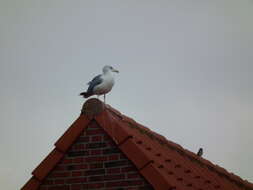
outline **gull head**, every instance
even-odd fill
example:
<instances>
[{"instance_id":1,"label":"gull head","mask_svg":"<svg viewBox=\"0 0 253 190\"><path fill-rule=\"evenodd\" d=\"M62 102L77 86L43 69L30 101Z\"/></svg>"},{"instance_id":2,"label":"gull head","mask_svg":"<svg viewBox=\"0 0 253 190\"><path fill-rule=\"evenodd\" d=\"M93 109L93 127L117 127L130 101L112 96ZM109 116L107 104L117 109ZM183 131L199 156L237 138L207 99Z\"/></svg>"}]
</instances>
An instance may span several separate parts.
<instances>
[{"instance_id":1,"label":"gull head","mask_svg":"<svg viewBox=\"0 0 253 190\"><path fill-rule=\"evenodd\" d=\"M114 72L119 73L119 71L115 69L111 66L106 65L106 66L103 67L103 72L104 74L110 72Z\"/></svg>"}]
</instances>

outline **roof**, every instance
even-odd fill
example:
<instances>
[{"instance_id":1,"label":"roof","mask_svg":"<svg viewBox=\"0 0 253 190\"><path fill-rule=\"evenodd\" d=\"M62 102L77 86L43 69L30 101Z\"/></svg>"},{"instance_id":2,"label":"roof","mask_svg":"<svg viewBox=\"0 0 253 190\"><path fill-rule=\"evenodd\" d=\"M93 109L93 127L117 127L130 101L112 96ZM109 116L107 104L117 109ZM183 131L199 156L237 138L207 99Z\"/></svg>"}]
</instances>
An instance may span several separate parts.
<instances>
[{"instance_id":1,"label":"roof","mask_svg":"<svg viewBox=\"0 0 253 190\"><path fill-rule=\"evenodd\" d=\"M190 189L195 190L215 190L219 189L226 190L253 190L253 184L233 174L203 158L198 156L194 153L183 148L179 145L154 132L130 118L120 113L120 112L96 99L89 99L84 105L81 114L77 119L57 141L53 150L38 166L32 173L32 178L23 186L22 190L34 190L38 189L40 184L61 159L74 142L86 128L91 120L95 120L106 132L113 140L119 148L134 164L146 180L157 190L186 190Z\"/></svg>"}]
</instances>

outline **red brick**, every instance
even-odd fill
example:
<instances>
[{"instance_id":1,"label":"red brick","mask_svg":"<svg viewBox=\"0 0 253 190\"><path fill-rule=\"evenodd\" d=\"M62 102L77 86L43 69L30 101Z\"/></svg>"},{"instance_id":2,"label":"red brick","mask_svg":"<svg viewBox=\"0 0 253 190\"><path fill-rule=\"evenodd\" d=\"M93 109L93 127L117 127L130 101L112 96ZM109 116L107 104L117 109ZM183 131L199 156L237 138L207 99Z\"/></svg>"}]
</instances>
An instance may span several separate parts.
<instances>
[{"instance_id":1,"label":"red brick","mask_svg":"<svg viewBox=\"0 0 253 190\"><path fill-rule=\"evenodd\" d=\"M117 160L119 161L112 160L114 161L107 162L105 163L105 167L108 168L119 167L119 166L123 167L124 166L128 166L129 164L127 160Z\"/></svg>"},{"instance_id":2,"label":"red brick","mask_svg":"<svg viewBox=\"0 0 253 190\"><path fill-rule=\"evenodd\" d=\"M101 128L98 124L97 122L91 122L89 126L89 130L90 128L93 129L101 129Z\"/></svg>"},{"instance_id":3,"label":"red brick","mask_svg":"<svg viewBox=\"0 0 253 190\"><path fill-rule=\"evenodd\" d=\"M120 173L121 171L121 169L119 168L110 168L106 170L108 174L109 173L111 174L114 173Z\"/></svg>"},{"instance_id":4,"label":"red brick","mask_svg":"<svg viewBox=\"0 0 253 190\"><path fill-rule=\"evenodd\" d=\"M60 186L51 186L47 189L50 190L70 190L70 187L67 185L62 185Z\"/></svg>"},{"instance_id":5,"label":"red brick","mask_svg":"<svg viewBox=\"0 0 253 190\"><path fill-rule=\"evenodd\" d=\"M76 150L82 150L86 147L85 146L84 144L77 144L73 146L73 149Z\"/></svg>"},{"instance_id":6,"label":"red brick","mask_svg":"<svg viewBox=\"0 0 253 190\"><path fill-rule=\"evenodd\" d=\"M84 137L79 137L78 142L81 143L79 142L84 142L85 143L90 141L90 140L89 136L82 136Z\"/></svg>"},{"instance_id":7,"label":"red brick","mask_svg":"<svg viewBox=\"0 0 253 190\"><path fill-rule=\"evenodd\" d=\"M139 180L137 181L128 181L128 182L127 186L128 185L134 186L141 185L143 184L143 180Z\"/></svg>"},{"instance_id":8,"label":"red brick","mask_svg":"<svg viewBox=\"0 0 253 190\"><path fill-rule=\"evenodd\" d=\"M119 160L119 155L117 154L115 155L110 155L108 158L108 160Z\"/></svg>"},{"instance_id":9,"label":"red brick","mask_svg":"<svg viewBox=\"0 0 253 190\"><path fill-rule=\"evenodd\" d=\"M62 160L61 163L63 164L67 164L72 163L72 159L68 159L66 158Z\"/></svg>"},{"instance_id":10,"label":"red brick","mask_svg":"<svg viewBox=\"0 0 253 190\"><path fill-rule=\"evenodd\" d=\"M54 170L55 171L62 171L66 169L64 165L57 165Z\"/></svg>"},{"instance_id":11,"label":"red brick","mask_svg":"<svg viewBox=\"0 0 253 190\"><path fill-rule=\"evenodd\" d=\"M123 173L131 171L136 171L136 168L135 168L131 166L127 167L125 167L121 169L122 174Z\"/></svg>"},{"instance_id":12,"label":"red brick","mask_svg":"<svg viewBox=\"0 0 253 190\"><path fill-rule=\"evenodd\" d=\"M71 185L71 190L82 190L83 185L81 184L75 184Z\"/></svg>"},{"instance_id":13,"label":"red brick","mask_svg":"<svg viewBox=\"0 0 253 190\"><path fill-rule=\"evenodd\" d=\"M102 136L93 136L92 139L93 142L102 141Z\"/></svg>"},{"instance_id":14,"label":"red brick","mask_svg":"<svg viewBox=\"0 0 253 190\"><path fill-rule=\"evenodd\" d=\"M108 175L104 176L104 180L108 181L113 180L118 180L125 179L125 175L124 174L121 174L117 175Z\"/></svg>"},{"instance_id":15,"label":"red brick","mask_svg":"<svg viewBox=\"0 0 253 190\"><path fill-rule=\"evenodd\" d=\"M127 174L127 178L141 178L141 176L137 173L129 173L131 174Z\"/></svg>"},{"instance_id":16,"label":"red brick","mask_svg":"<svg viewBox=\"0 0 253 190\"><path fill-rule=\"evenodd\" d=\"M86 135L91 135L104 134L104 130L100 129L96 129L92 130L88 130L86 133Z\"/></svg>"},{"instance_id":17,"label":"red brick","mask_svg":"<svg viewBox=\"0 0 253 190\"><path fill-rule=\"evenodd\" d=\"M84 184L84 186L82 187L89 189L94 189L103 188L104 187L104 183L97 183L95 184Z\"/></svg>"},{"instance_id":18,"label":"red brick","mask_svg":"<svg viewBox=\"0 0 253 190\"><path fill-rule=\"evenodd\" d=\"M69 177L70 176L70 172L54 172L49 176L54 177Z\"/></svg>"},{"instance_id":19,"label":"red brick","mask_svg":"<svg viewBox=\"0 0 253 190\"><path fill-rule=\"evenodd\" d=\"M104 180L104 176L90 176L88 180L90 182L94 182L103 181Z\"/></svg>"},{"instance_id":20,"label":"red brick","mask_svg":"<svg viewBox=\"0 0 253 190\"><path fill-rule=\"evenodd\" d=\"M48 187L46 186L41 186L40 185L39 190L48 190Z\"/></svg>"},{"instance_id":21,"label":"red brick","mask_svg":"<svg viewBox=\"0 0 253 190\"><path fill-rule=\"evenodd\" d=\"M106 187L118 187L122 186L122 182L120 181L118 182L108 182L106 183Z\"/></svg>"},{"instance_id":22,"label":"red brick","mask_svg":"<svg viewBox=\"0 0 253 190\"><path fill-rule=\"evenodd\" d=\"M120 157L120 159L127 159L127 157L123 154L121 154Z\"/></svg>"},{"instance_id":23,"label":"red brick","mask_svg":"<svg viewBox=\"0 0 253 190\"><path fill-rule=\"evenodd\" d=\"M81 164L77 165L72 165L68 166L68 169L71 170L76 170L87 169L88 167L88 165L86 164Z\"/></svg>"},{"instance_id":24,"label":"red brick","mask_svg":"<svg viewBox=\"0 0 253 190\"><path fill-rule=\"evenodd\" d=\"M52 185L53 184L53 180L44 180L44 183L42 184L47 185Z\"/></svg>"},{"instance_id":25,"label":"red brick","mask_svg":"<svg viewBox=\"0 0 253 190\"><path fill-rule=\"evenodd\" d=\"M104 167L104 164L100 162L96 163L94 163L89 165L90 170L91 169L102 168Z\"/></svg>"},{"instance_id":26,"label":"red brick","mask_svg":"<svg viewBox=\"0 0 253 190\"><path fill-rule=\"evenodd\" d=\"M102 152L103 151L99 149L97 150L90 150L90 154L93 155L100 155Z\"/></svg>"},{"instance_id":27,"label":"red brick","mask_svg":"<svg viewBox=\"0 0 253 190\"><path fill-rule=\"evenodd\" d=\"M99 149L103 148L107 146L107 144L103 142L91 142L93 143L86 144L86 148L89 149Z\"/></svg>"},{"instance_id":28,"label":"red brick","mask_svg":"<svg viewBox=\"0 0 253 190\"><path fill-rule=\"evenodd\" d=\"M108 141L107 144L110 148L111 146L114 147L115 145L116 144L112 141Z\"/></svg>"},{"instance_id":29,"label":"red brick","mask_svg":"<svg viewBox=\"0 0 253 190\"><path fill-rule=\"evenodd\" d=\"M81 171L73 171L72 174L73 177L82 176L83 174L83 172Z\"/></svg>"},{"instance_id":30,"label":"red brick","mask_svg":"<svg viewBox=\"0 0 253 190\"><path fill-rule=\"evenodd\" d=\"M92 176L97 175L101 175L105 174L105 169L90 169L92 170L85 171L85 176Z\"/></svg>"},{"instance_id":31,"label":"red brick","mask_svg":"<svg viewBox=\"0 0 253 190\"><path fill-rule=\"evenodd\" d=\"M107 161L107 157L89 157L85 158L85 161L88 162L94 162L103 161Z\"/></svg>"},{"instance_id":32,"label":"red brick","mask_svg":"<svg viewBox=\"0 0 253 190\"><path fill-rule=\"evenodd\" d=\"M111 141L111 139L108 135L104 135L103 137L103 141Z\"/></svg>"},{"instance_id":33,"label":"red brick","mask_svg":"<svg viewBox=\"0 0 253 190\"><path fill-rule=\"evenodd\" d=\"M58 184L56 185L60 184L64 184L65 180L61 179L57 179L59 180L55 180L54 183L54 184Z\"/></svg>"},{"instance_id":34,"label":"red brick","mask_svg":"<svg viewBox=\"0 0 253 190\"><path fill-rule=\"evenodd\" d=\"M73 158L73 163L81 163L85 160L84 159L83 157L79 157L74 159Z\"/></svg>"},{"instance_id":35,"label":"red brick","mask_svg":"<svg viewBox=\"0 0 253 190\"><path fill-rule=\"evenodd\" d=\"M143 184L143 180L140 180L136 181L126 181L112 182L108 182L106 183L106 187L115 187L130 186L134 186L141 185Z\"/></svg>"},{"instance_id":36,"label":"red brick","mask_svg":"<svg viewBox=\"0 0 253 190\"><path fill-rule=\"evenodd\" d=\"M73 178L67 179L67 182L68 184L81 183L87 182L87 179L83 177L79 178Z\"/></svg>"}]
</instances>

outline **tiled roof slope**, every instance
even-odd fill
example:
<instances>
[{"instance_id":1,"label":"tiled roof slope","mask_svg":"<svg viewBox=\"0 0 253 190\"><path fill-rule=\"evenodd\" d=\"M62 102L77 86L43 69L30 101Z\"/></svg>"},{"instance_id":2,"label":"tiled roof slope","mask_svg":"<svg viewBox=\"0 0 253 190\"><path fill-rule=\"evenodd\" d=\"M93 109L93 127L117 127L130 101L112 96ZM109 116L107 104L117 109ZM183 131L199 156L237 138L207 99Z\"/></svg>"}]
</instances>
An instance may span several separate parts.
<instances>
[{"instance_id":1,"label":"tiled roof slope","mask_svg":"<svg viewBox=\"0 0 253 190\"><path fill-rule=\"evenodd\" d=\"M168 140L164 137L156 133L136 122L132 119L122 114L108 105L105 105L97 99L89 99L84 105L82 112L80 116L55 144L55 148L41 163L32 173L32 177L24 186L21 190L37 190L41 182L61 159L72 144L78 138L80 134L86 127L91 119L95 119L98 123L108 134L122 151L135 165L139 171L150 184L157 190L253 190L253 184L241 178L210 162L183 148L179 145Z\"/></svg>"}]
</instances>

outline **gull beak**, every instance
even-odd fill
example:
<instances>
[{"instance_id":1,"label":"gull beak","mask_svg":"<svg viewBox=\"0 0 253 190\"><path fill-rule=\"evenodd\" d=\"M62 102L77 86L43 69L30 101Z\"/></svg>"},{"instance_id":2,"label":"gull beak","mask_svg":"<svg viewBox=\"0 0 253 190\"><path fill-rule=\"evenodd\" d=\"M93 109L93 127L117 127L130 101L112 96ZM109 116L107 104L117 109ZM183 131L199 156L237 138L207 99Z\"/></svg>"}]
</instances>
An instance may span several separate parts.
<instances>
[{"instance_id":1,"label":"gull beak","mask_svg":"<svg viewBox=\"0 0 253 190\"><path fill-rule=\"evenodd\" d=\"M112 69L113 72L118 73L119 73L119 71L115 69Z\"/></svg>"}]
</instances>

